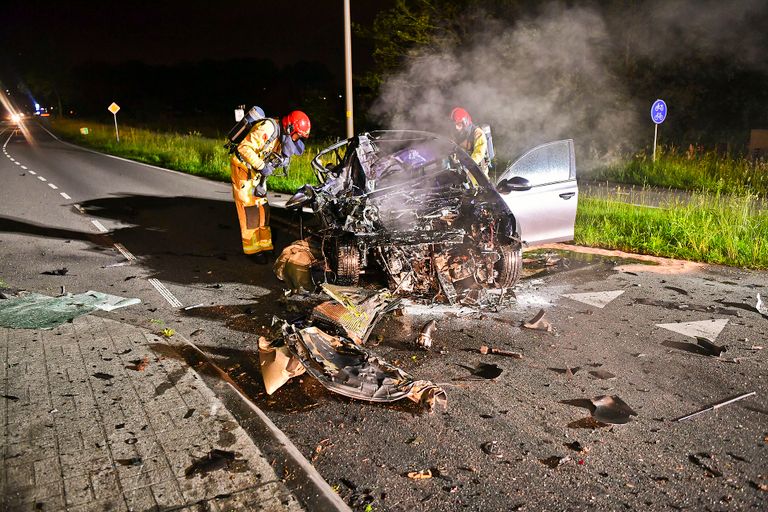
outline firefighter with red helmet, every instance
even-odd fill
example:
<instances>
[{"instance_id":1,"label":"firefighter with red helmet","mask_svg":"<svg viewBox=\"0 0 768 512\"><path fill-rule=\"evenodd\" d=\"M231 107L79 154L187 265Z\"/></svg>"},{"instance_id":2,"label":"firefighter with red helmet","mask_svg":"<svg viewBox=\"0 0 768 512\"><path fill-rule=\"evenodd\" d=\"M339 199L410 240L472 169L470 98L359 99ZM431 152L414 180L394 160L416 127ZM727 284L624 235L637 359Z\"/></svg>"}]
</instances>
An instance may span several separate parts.
<instances>
[{"instance_id":1,"label":"firefighter with red helmet","mask_svg":"<svg viewBox=\"0 0 768 512\"><path fill-rule=\"evenodd\" d=\"M297 110L286 115L279 123L277 119L265 118L259 119L233 151L230 162L234 201L236 205L241 232L243 250L246 255L255 255L257 263L267 263L266 252L273 250L269 220L269 206L266 194L266 178L274 172L276 168L287 168L293 155L301 155L305 150L304 139L309 137L311 125L309 118L305 113Z\"/></svg>"},{"instance_id":2,"label":"firefighter with red helmet","mask_svg":"<svg viewBox=\"0 0 768 512\"><path fill-rule=\"evenodd\" d=\"M473 124L472 119L468 111L461 107L455 107L451 113L451 118L454 123L455 128L454 137L454 142L465 150L487 176L490 164L489 144L486 136L484 130L480 127Z\"/></svg>"}]
</instances>

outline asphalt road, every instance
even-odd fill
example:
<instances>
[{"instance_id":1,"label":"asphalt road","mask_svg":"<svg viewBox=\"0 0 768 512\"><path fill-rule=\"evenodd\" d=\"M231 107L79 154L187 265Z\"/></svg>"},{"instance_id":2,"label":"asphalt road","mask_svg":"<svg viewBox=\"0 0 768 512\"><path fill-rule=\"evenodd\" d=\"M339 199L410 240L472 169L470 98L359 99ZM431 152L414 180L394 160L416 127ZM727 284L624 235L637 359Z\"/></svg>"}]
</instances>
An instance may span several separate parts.
<instances>
[{"instance_id":1,"label":"asphalt road","mask_svg":"<svg viewBox=\"0 0 768 512\"><path fill-rule=\"evenodd\" d=\"M113 158L62 144L37 127L25 138L4 128L0 143L0 276L8 286L50 294L96 290L141 299L143 304L112 313L123 320L151 328L170 327L189 338L218 363L289 437L353 508L379 510L545 510L687 509L692 510L765 509L768 484L768 376L765 350L768 319L754 309L757 294L768 295L767 274L720 267L620 266L628 262L609 256L531 254L513 305L503 311L475 313L451 308L412 307L402 316L386 318L373 334L376 353L417 376L442 384L449 395L448 410L427 414L408 402L384 407L332 395L306 375L266 397L258 371L257 338L268 333L273 314L286 318L305 310L310 300L286 299L269 266L257 266L242 255L229 186ZM589 399L604 395L617 395L637 413L627 425L600 425L591 420ZM273 226L278 249L299 235L292 216L275 210ZM717 344L729 347L719 358L703 354L692 337L675 331L699 327ZM438 322L434 351L421 351L411 343L424 323L433 318ZM461 380L479 362L496 363L504 372L495 380L472 382ZM673 419L751 390L757 395L681 423ZM523 329L519 325L543 308L553 332ZM522 360L479 354L481 344L523 352ZM564 295L602 292L603 307L589 304ZM432 479L413 480L407 472L431 469ZM66 267L66 275L41 274ZM702 321L691 326L657 326Z\"/></svg>"}]
</instances>

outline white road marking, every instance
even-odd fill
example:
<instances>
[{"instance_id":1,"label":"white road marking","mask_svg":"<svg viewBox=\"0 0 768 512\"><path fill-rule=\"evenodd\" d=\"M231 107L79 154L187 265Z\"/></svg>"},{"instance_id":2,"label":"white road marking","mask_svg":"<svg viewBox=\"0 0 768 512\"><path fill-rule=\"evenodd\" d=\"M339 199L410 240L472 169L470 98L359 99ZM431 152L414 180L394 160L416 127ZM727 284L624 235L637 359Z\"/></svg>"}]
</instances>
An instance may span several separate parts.
<instances>
[{"instance_id":1,"label":"white road marking","mask_svg":"<svg viewBox=\"0 0 768 512\"><path fill-rule=\"evenodd\" d=\"M51 183L48 183L48 186L55 190L59 188L55 185L56 184Z\"/></svg>"},{"instance_id":2,"label":"white road marking","mask_svg":"<svg viewBox=\"0 0 768 512\"><path fill-rule=\"evenodd\" d=\"M86 214L86 211L78 204L74 204L74 206L80 213L85 214Z\"/></svg>"},{"instance_id":3,"label":"white road marking","mask_svg":"<svg viewBox=\"0 0 768 512\"><path fill-rule=\"evenodd\" d=\"M689 322L679 323L656 324L656 326L687 336L694 338L699 337L703 337L711 341L715 341L718 336L728 322L728 319L716 319L714 320L709 320Z\"/></svg>"},{"instance_id":4,"label":"white road marking","mask_svg":"<svg viewBox=\"0 0 768 512\"><path fill-rule=\"evenodd\" d=\"M60 194L63 198L67 200L71 200L71 197L65 193L64 192L60 192Z\"/></svg>"},{"instance_id":5,"label":"white road marking","mask_svg":"<svg viewBox=\"0 0 768 512\"><path fill-rule=\"evenodd\" d=\"M15 164L20 166L21 165L20 162L16 161L14 161Z\"/></svg>"},{"instance_id":6,"label":"white road marking","mask_svg":"<svg viewBox=\"0 0 768 512\"><path fill-rule=\"evenodd\" d=\"M121 244L119 243L115 243L114 246L127 260L132 261L136 260L136 257Z\"/></svg>"},{"instance_id":7,"label":"white road marking","mask_svg":"<svg viewBox=\"0 0 768 512\"><path fill-rule=\"evenodd\" d=\"M34 171L30 170L29 172L31 175L35 175L38 174Z\"/></svg>"},{"instance_id":8,"label":"white road marking","mask_svg":"<svg viewBox=\"0 0 768 512\"><path fill-rule=\"evenodd\" d=\"M21 165L21 168L25 170L29 169L26 167L27 166Z\"/></svg>"},{"instance_id":9,"label":"white road marking","mask_svg":"<svg viewBox=\"0 0 768 512\"><path fill-rule=\"evenodd\" d=\"M105 233L109 232L110 231L97 220L91 220L91 222L100 232Z\"/></svg>"},{"instance_id":10,"label":"white road marking","mask_svg":"<svg viewBox=\"0 0 768 512\"><path fill-rule=\"evenodd\" d=\"M38 176L38 179L41 181L46 182L47 180L47 179L41 176Z\"/></svg>"},{"instance_id":11,"label":"white road marking","mask_svg":"<svg viewBox=\"0 0 768 512\"><path fill-rule=\"evenodd\" d=\"M570 294L564 294L563 297L569 298L601 309L619 296L624 293L624 290L618 290L614 291L593 292Z\"/></svg>"},{"instance_id":12,"label":"white road marking","mask_svg":"<svg viewBox=\"0 0 768 512\"><path fill-rule=\"evenodd\" d=\"M183 305L162 283L156 279L151 278L147 281L162 295L171 306L179 308L183 307Z\"/></svg>"}]
</instances>

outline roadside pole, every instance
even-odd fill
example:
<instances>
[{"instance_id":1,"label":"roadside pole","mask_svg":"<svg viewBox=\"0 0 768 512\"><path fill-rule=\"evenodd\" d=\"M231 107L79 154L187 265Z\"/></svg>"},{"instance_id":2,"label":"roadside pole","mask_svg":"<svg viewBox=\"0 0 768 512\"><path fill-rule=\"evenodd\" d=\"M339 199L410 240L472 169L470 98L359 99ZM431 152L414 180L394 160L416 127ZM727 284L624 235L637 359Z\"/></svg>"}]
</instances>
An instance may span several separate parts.
<instances>
[{"instance_id":1,"label":"roadside pole","mask_svg":"<svg viewBox=\"0 0 768 512\"><path fill-rule=\"evenodd\" d=\"M654 133L653 152L653 161L655 164L658 132L658 126L665 120L667 113L667 105L663 100L657 99L653 104L651 108L651 118L655 125Z\"/></svg>"},{"instance_id":2,"label":"roadside pole","mask_svg":"<svg viewBox=\"0 0 768 512\"><path fill-rule=\"evenodd\" d=\"M119 134L116 116L117 112L120 110L120 106L113 102L108 108L109 111L113 114L115 127L116 136L116 140L119 144Z\"/></svg>"}]
</instances>

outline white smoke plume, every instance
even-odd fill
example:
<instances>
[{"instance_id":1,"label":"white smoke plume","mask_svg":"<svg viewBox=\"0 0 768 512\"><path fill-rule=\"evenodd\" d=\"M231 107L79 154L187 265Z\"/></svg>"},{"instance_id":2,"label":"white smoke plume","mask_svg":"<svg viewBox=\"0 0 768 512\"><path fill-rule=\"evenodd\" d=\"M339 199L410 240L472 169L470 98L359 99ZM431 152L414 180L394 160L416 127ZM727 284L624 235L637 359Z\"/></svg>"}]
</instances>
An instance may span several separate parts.
<instances>
[{"instance_id":1,"label":"white smoke plume","mask_svg":"<svg viewBox=\"0 0 768 512\"><path fill-rule=\"evenodd\" d=\"M615 64L623 54L666 61L690 55L729 55L758 64L764 57L763 37L748 30L757 12L765 14L767 2L755 0L724 2L713 0L625 2L612 11L551 3L538 16L521 19L509 25L487 18L477 25L470 44L460 48L445 43L439 51L419 50L407 58L404 70L386 80L372 113L387 127L421 129L449 134L452 127L449 114L453 107L462 106L468 110L476 123L488 123L492 126L497 153L510 159L538 144L562 138L573 138L577 143L580 168L597 159L604 160L647 143L654 133L648 112L654 99L632 100L622 80L614 74Z\"/></svg>"}]
</instances>

